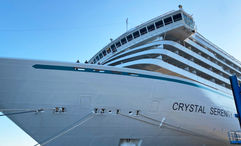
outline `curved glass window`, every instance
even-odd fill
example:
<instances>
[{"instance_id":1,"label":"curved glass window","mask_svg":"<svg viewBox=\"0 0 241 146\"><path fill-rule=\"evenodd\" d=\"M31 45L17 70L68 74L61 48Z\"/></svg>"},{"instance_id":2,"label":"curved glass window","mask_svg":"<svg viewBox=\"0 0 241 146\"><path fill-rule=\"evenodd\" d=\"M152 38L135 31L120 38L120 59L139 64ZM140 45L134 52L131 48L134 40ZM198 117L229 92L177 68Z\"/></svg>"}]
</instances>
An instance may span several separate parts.
<instances>
[{"instance_id":1,"label":"curved glass window","mask_svg":"<svg viewBox=\"0 0 241 146\"><path fill-rule=\"evenodd\" d=\"M110 50L112 49L108 48L106 49L108 54L112 51Z\"/></svg>"},{"instance_id":2,"label":"curved glass window","mask_svg":"<svg viewBox=\"0 0 241 146\"><path fill-rule=\"evenodd\" d=\"M104 57L103 56L101 52L99 55L100 59Z\"/></svg>"},{"instance_id":3,"label":"curved glass window","mask_svg":"<svg viewBox=\"0 0 241 146\"><path fill-rule=\"evenodd\" d=\"M154 24L147 26L147 28L149 32L155 30L155 28Z\"/></svg>"},{"instance_id":4,"label":"curved glass window","mask_svg":"<svg viewBox=\"0 0 241 146\"><path fill-rule=\"evenodd\" d=\"M182 17L180 12L179 14L173 15L173 18L174 22L182 20Z\"/></svg>"},{"instance_id":5,"label":"curved glass window","mask_svg":"<svg viewBox=\"0 0 241 146\"><path fill-rule=\"evenodd\" d=\"M126 43L127 43L127 42L126 38L122 38L121 41L122 45Z\"/></svg>"},{"instance_id":6,"label":"curved glass window","mask_svg":"<svg viewBox=\"0 0 241 146\"><path fill-rule=\"evenodd\" d=\"M128 42L132 40L133 39L132 34L128 35L127 38Z\"/></svg>"},{"instance_id":7,"label":"curved glass window","mask_svg":"<svg viewBox=\"0 0 241 146\"><path fill-rule=\"evenodd\" d=\"M96 60L99 61L99 56L96 56Z\"/></svg>"},{"instance_id":8,"label":"curved glass window","mask_svg":"<svg viewBox=\"0 0 241 146\"><path fill-rule=\"evenodd\" d=\"M106 55L106 50L103 50L102 53L105 57Z\"/></svg>"},{"instance_id":9,"label":"curved glass window","mask_svg":"<svg viewBox=\"0 0 241 146\"><path fill-rule=\"evenodd\" d=\"M164 27L163 26L163 21L161 20L157 22L155 22L156 28Z\"/></svg>"},{"instance_id":10,"label":"curved glass window","mask_svg":"<svg viewBox=\"0 0 241 146\"><path fill-rule=\"evenodd\" d=\"M140 36L140 35L139 31L137 31L133 33L134 38L136 38Z\"/></svg>"},{"instance_id":11,"label":"curved glass window","mask_svg":"<svg viewBox=\"0 0 241 146\"><path fill-rule=\"evenodd\" d=\"M170 17L166 18L164 20L165 25L171 24L172 22L172 18Z\"/></svg>"},{"instance_id":12,"label":"curved glass window","mask_svg":"<svg viewBox=\"0 0 241 146\"><path fill-rule=\"evenodd\" d=\"M187 16L186 14L182 15L184 16L184 19L185 23L193 29L194 29L194 22L192 18Z\"/></svg>"},{"instance_id":13,"label":"curved glass window","mask_svg":"<svg viewBox=\"0 0 241 146\"><path fill-rule=\"evenodd\" d=\"M121 43L119 42L118 43L117 41L116 46L118 49L121 45Z\"/></svg>"},{"instance_id":14,"label":"curved glass window","mask_svg":"<svg viewBox=\"0 0 241 146\"><path fill-rule=\"evenodd\" d=\"M140 29L141 36L142 35L143 35L147 33L147 30L145 26L144 28Z\"/></svg>"},{"instance_id":15,"label":"curved glass window","mask_svg":"<svg viewBox=\"0 0 241 146\"><path fill-rule=\"evenodd\" d=\"M116 52L117 51L115 46L114 43L111 47L112 52Z\"/></svg>"}]
</instances>

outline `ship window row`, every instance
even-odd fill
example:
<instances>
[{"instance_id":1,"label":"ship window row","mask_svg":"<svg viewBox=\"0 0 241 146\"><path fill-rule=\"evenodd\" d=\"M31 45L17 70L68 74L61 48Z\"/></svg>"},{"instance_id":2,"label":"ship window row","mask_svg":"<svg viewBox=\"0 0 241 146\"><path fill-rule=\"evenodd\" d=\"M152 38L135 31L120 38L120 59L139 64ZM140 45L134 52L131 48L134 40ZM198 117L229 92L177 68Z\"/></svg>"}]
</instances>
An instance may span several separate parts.
<instances>
[{"instance_id":1,"label":"ship window row","mask_svg":"<svg viewBox=\"0 0 241 146\"><path fill-rule=\"evenodd\" d=\"M196 75L207 80L219 85L225 87L229 89L231 89L231 86L230 85L226 83L221 80L218 79L203 72L181 62L175 59L165 55L162 55L162 57L163 61L173 65L184 70Z\"/></svg>"},{"instance_id":2,"label":"ship window row","mask_svg":"<svg viewBox=\"0 0 241 146\"><path fill-rule=\"evenodd\" d=\"M197 41L193 40L195 39L190 38L190 40L194 41L195 43L206 49L210 52L214 54L217 58L221 60L227 64L230 65L236 69L241 72L241 68L230 61L226 59L220 55L216 53L216 52L209 48L205 46Z\"/></svg>"},{"instance_id":3,"label":"ship window row","mask_svg":"<svg viewBox=\"0 0 241 146\"><path fill-rule=\"evenodd\" d=\"M166 49L179 55L180 56L181 56L205 68L206 68L211 71L224 77L225 78L229 79L229 75L224 72L219 70L212 66L198 59L193 57L186 53L172 46L168 45L164 45L164 49ZM112 60L107 61L105 64L120 58L133 54L144 51L156 48L154 47L146 47L148 48L144 48L132 51L116 57L111 59Z\"/></svg>"},{"instance_id":4,"label":"ship window row","mask_svg":"<svg viewBox=\"0 0 241 146\"><path fill-rule=\"evenodd\" d=\"M144 54L146 55L141 55L133 57L126 59L121 60L113 63L109 65L111 66L115 66L120 64L129 62L142 59L155 58L161 55L159 54Z\"/></svg>"},{"instance_id":5,"label":"ship window row","mask_svg":"<svg viewBox=\"0 0 241 146\"><path fill-rule=\"evenodd\" d=\"M110 62L118 59L126 56L138 53L144 51L149 50L157 48L155 47L151 46L153 47L146 47L141 49L137 49L132 51L118 56L113 58L103 64L106 64Z\"/></svg>"},{"instance_id":6,"label":"ship window row","mask_svg":"<svg viewBox=\"0 0 241 146\"><path fill-rule=\"evenodd\" d=\"M132 40L137 38L148 33L167 25L172 24L170 23L176 22L182 20L182 15L183 14L179 13L168 17L166 17L153 23L153 24L148 25L132 33L127 35L127 36L122 38L118 41L117 42L115 41L112 45L111 43L111 47L106 49L107 54L104 54L101 56L105 56L110 53L113 52L113 53L117 51L117 47L118 48L123 45L127 43L128 42L132 41ZM96 56L92 63L96 63L97 62L101 59L100 54ZM102 51L101 53L103 53Z\"/></svg>"},{"instance_id":7,"label":"ship window row","mask_svg":"<svg viewBox=\"0 0 241 146\"><path fill-rule=\"evenodd\" d=\"M241 71L241 68L234 64L230 61L226 59L220 55L216 53L213 51L213 53L216 57L224 62L229 65L236 69L236 70Z\"/></svg>"},{"instance_id":8,"label":"ship window row","mask_svg":"<svg viewBox=\"0 0 241 146\"><path fill-rule=\"evenodd\" d=\"M192 56L191 56L183 51L180 50L172 46L168 45L164 45L164 49L165 49L177 54L177 55L182 56L182 57L187 59L207 69L219 75L224 77L225 78L229 79L229 75L224 72L223 72L208 64Z\"/></svg>"},{"instance_id":9,"label":"ship window row","mask_svg":"<svg viewBox=\"0 0 241 146\"><path fill-rule=\"evenodd\" d=\"M221 86L225 87L229 89L231 89L231 86L228 84L219 79L205 73L197 69L183 63L171 57L164 55L162 55L162 59L163 61L173 65L184 70L194 74L198 76L214 83ZM133 57L126 59L120 60L109 65L111 66L115 66L120 64L125 63L142 59L153 58L155 58L161 55L159 54L144 54L146 55L142 55ZM141 69L143 68L138 68Z\"/></svg>"},{"instance_id":10,"label":"ship window row","mask_svg":"<svg viewBox=\"0 0 241 146\"><path fill-rule=\"evenodd\" d=\"M220 66L224 69L223 70L231 74L235 74L240 78L241 78L241 74L238 72L232 69L223 63L218 60L216 60L216 59L201 51L190 44L186 42L185 44L185 48L186 47L192 51L207 59L216 64L219 66Z\"/></svg>"}]
</instances>

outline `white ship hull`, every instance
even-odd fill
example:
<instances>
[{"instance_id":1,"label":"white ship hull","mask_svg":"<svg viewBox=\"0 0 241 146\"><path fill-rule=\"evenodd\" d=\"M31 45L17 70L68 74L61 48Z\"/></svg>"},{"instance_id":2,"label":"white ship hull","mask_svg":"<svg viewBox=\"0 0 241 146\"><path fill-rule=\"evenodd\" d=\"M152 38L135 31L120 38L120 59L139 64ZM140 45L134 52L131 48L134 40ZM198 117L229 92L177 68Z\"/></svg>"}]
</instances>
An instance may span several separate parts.
<instances>
[{"instance_id":1,"label":"white ship hull","mask_svg":"<svg viewBox=\"0 0 241 146\"><path fill-rule=\"evenodd\" d=\"M140 140L141 146L176 145L201 145L229 145L227 132L233 130L239 129L238 119L233 116L236 112L232 94L226 94L206 86L187 80L171 76L151 72L120 68L90 65L39 61L6 59L0 59L0 109L46 109L42 112L37 112L13 115L7 116L40 144L52 146L77 146L81 145L86 146L104 146L111 145L116 146L120 144L120 139L135 139ZM79 70L69 69L74 67L91 68L98 68L100 71ZM65 112L56 112L52 109L56 107L65 107ZM90 113L89 117L85 117Z\"/></svg>"}]
</instances>

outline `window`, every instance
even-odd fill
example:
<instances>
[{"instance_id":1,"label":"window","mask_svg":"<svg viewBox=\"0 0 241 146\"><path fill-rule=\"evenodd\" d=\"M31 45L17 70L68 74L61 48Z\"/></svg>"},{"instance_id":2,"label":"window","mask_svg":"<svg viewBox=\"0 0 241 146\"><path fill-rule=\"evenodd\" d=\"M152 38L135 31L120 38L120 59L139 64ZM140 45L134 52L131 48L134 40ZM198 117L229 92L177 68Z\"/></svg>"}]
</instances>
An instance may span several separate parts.
<instances>
[{"instance_id":1,"label":"window","mask_svg":"<svg viewBox=\"0 0 241 146\"><path fill-rule=\"evenodd\" d=\"M181 20L182 20L182 17L180 12L179 14L173 15L173 18L174 22Z\"/></svg>"},{"instance_id":2,"label":"window","mask_svg":"<svg viewBox=\"0 0 241 146\"><path fill-rule=\"evenodd\" d=\"M116 46L118 49L121 45L121 43L119 42L118 43L117 41Z\"/></svg>"},{"instance_id":3,"label":"window","mask_svg":"<svg viewBox=\"0 0 241 146\"><path fill-rule=\"evenodd\" d=\"M94 65L96 63L96 59L94 59L93 61Z\"/></svg>"},{"instance_id":4,"label":"window","mask_svg":"<svg viewBox=\"0 0 241 146\"><path fill-rule=\"evenodd\" d=\"M110 50L112 49L108 48L106 49L108 54L112 51Z\"/></svg>"},{"instance_id":5,"label":"window","mask_svg":"<svg viewBox=\"0 0 241 146\"><path fill-rule=\"evenodd\" d=\"M155 30L155 28L154 24L147 26L147 28L149 32Z\"/></svg>"},{"instance_id":6,"label":"window","mask_svg":"<svg viewBox=\"0 0 241 146\"><path fill-rule=\"evenodd\" d=\"M134 38L136 38L140 36L140 35L139 31L137 31L133 33Z\"/></svg>"},{"instance_id":7,"label":"window","mask_svg":"<svg viewBox=\"0 0 241 146\"><path fill-rule=\"evenodd\" d=\"M99 56L96 56L96 60L99 61Z\"/></svg>"},{"instance_id":8,"label":"window","mask_svg":"<svg viewBox=\"0 0 241 146\"><path fill-rule=\"evenodd\" d=\"M103 50L102 52L105 57L106 55L106 50Z\"/></svg>"},{"instance_id":9,"label":"window","mask_svg":"<svg viewBox=\"0 0 241 146\"><path fill-rule=\"evenodd\" d=\"M112 52L116 52L117 51L115 46L114 43L111 47Z\"/></svg>"},{"instance_id":10,"label":"window","mask_svg":"<svg viewBox=\"0 0 241 146\"><path fill-rule=\"evenodd\" d=\"M165 25L171 24L172 22L172 18L170 17L166 18L164 20Z\"/></svg>"},{"instance_id":11,"label":"window","mask_svg":"<svg viewBox=\"0 0 241 146\"><path fill-rule=\"evenodd\" d=\"M132 34L128 35L127 38L128 42L132 40L133 39Z\"/></svg>"},{"instance_id":12,"label":"window","mask_svg":"<svg viewBox=\"0 0 241 146\"><path fill-rule=\"evenodd\" d=\"M155 23L157 29L158 28L163 27L163 21L161 20Z\"/></svg>"},{"instance_id":13,"label":"window","mask_svg":"<svg viewBox=\"0 0 241 146\"><path fill-rule=\"evenodd\" d=\"M126 38L122 38L121 41L122 45L126 43L127 43L127 42Z\"/></svg>"},{"instance_id":14,"label":"window","mask_svg":"<svg viewBox=\"0 0 241 146\"><path fill-rule=\"evenodd\" d=\"M188 15L183 14L185 23L191 27L193 30L194 28L194 23L192 18L187 16Z\"/></svg>"},{"instance_id":15,"label":"window","mask_svg":"<svg viewBox=\"0 0 241 146\"><path fill-rule=\"evenodd\" d=\"M140 29L141 36L142 35L143 35L147 33L147 30L145 26L144 28Z\"/></svg>"},{"instance_id":16,"label":"window","mask_svg":"<svg viewBox=\"0 0 241 146\"><path fill-rule=\"evenodd\" d=\"M103 56L101 52L99 55L100 59L104 57Z\"/></svg>"}]
</instances>

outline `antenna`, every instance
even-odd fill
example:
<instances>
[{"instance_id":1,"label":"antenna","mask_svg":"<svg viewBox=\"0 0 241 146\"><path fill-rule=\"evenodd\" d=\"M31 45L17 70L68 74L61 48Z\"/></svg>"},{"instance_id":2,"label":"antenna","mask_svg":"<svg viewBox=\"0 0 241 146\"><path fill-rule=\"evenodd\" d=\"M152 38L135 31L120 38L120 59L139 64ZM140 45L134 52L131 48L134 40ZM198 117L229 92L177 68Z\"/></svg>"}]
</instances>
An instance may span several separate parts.
<instances>
[{"instance_id":1,"label":"antenna","mask_svg":"<svg viewBox=\"0 0 241 146\"><path fill-rule=\"evenodd\" d=\"M128 17L126 20L126 31L128 31Z\"/></svg>"}]
</instances>

